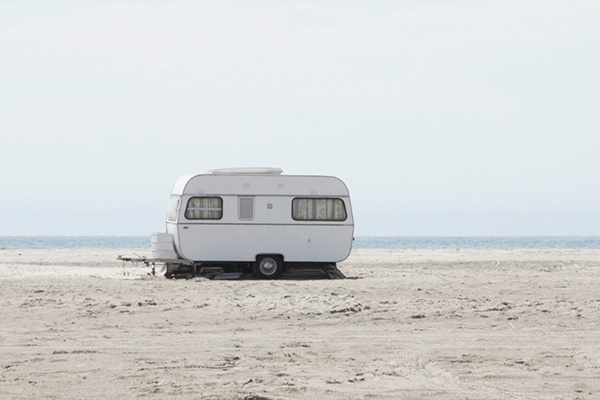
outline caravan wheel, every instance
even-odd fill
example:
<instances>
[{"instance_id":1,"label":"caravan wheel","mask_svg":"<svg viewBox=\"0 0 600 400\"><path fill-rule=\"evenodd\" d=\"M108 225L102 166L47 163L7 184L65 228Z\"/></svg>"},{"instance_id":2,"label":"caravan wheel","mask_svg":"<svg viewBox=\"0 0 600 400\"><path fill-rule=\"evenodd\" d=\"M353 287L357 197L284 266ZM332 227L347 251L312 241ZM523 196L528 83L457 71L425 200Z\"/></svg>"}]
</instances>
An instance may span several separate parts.
<instances>
[{"instance_id":1,"label":"caravan wheel","mask_svg":"<svg viewBox=\"0 0 600 400\"><path fill-rule=\"evenodd\" d=\"M254 274L257 278L266 279L273 279L281 273L283 269L283 261L281 256L273 255L264 255L258 257L254 266Z\"/></svg>"}]
</instances>

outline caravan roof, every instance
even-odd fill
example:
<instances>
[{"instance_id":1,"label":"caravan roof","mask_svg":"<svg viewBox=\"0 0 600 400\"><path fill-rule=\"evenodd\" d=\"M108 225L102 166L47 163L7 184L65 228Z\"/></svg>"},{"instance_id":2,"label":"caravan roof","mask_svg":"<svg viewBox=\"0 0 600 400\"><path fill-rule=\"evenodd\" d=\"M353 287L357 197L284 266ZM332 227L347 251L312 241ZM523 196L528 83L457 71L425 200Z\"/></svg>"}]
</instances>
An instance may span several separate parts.
<instances>
[{"instance_id":1,"label":"caravan roof","mask_svg":"<svg viewBox=\"0 0 600 400\"><path fill-rule=\"evenodd\" d=\"M207 174L222 175L280 175L284 172L280 168L260 167L243 167L241 168L225 168L211 169L207 171Z\"/></svg>"},{"instance_id":2,"label":"caravan roof","mask_svg":"<svg viewBox=\"0 0 600 400\"><path fill-rule=\"evenodd\" d=\"M330 176L283 175L281 168L223 168L210 170L206 174L188 175L180 177L175 184L172 191L172 195L265 195L312 196L329 196L344 197L349 196L347 187L340 179Z\"/></svg>"}]
</instances>

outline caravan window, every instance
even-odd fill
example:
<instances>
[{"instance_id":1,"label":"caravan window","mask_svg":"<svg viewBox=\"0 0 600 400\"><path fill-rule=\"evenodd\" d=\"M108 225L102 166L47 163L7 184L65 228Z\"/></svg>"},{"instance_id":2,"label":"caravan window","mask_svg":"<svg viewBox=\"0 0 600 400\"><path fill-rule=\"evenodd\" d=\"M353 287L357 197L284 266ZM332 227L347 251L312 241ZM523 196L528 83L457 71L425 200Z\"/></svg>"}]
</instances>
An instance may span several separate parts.
<instances>
[{"instance_id":1,"label":"caravan window","mask_svg":"<svg viewBox=\"0 0 600 400\"><path fill-rule=\"evenodd\" d=\"M239 220L252 220L254 217L254 197L239 197Z\"/></svg>"},{"instance_id":2,"label":"caravan window","mask_svg":"<svg viewBox=\"0 0 600 400\"><path fill-rule=\"evenodd\" d=\"M171 196L169 203L167 214L167 220L170 221L176 221L177 217L177 212L179 208L179 203L180 197L176 195L175 196Z\"/></svg>"},{"instance_id":3,"label":"caravan window","mask_svg":"<svg viewBox=\"0 0 600 400\"><path fill-rule=\"evenodd\" d=\"M347 219L347 214L343 200L338 198L295 198L292 203L292 216L294 220L305 221L343 221Z\"/></svg>"},{"instance_id":4,"label":"caravan window","mask_svg":"<svg viewBox=\"0 0 600 400\"><path fill-rule=\"evenodd\" d=\"M189 220L202 219L222 219L222 208L223 202L220 197L193 197L189 199L185 213L185 218Z\"/></svg>"}]
</instances>

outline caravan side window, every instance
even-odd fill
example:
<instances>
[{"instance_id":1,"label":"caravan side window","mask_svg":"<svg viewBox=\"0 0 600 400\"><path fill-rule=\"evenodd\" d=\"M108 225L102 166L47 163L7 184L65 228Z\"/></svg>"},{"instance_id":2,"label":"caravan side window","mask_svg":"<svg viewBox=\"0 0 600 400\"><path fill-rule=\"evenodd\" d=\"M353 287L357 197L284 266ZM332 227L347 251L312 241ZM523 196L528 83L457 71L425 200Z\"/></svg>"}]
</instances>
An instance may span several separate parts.
<instances>
[{"instance_id":1,"label":"caravan side window","mask_svg":"<svg viewBox=\"0 0 600 400\"><path fill-rule=\"evenodd\" d=\"M167 221L176 221L177 219L177 212L179 208L179 204L180 196L176 195L170 197L167 215Z\"/></svg>"},{"instance_id":2,"label":"caravan side window","mask_svg":"<svg viewBox=\"0 0 600 400\"><path fill-rule=\"evenodd\" d=\"M240 220L252 220L254 217L254 197L239 197L239 215L238 215Z\"/></svg>"},{"instance_id":3,"label":"caravan side window","mask_svg":"<svg viewBox=\"0 0 600 400\"><path fill-rule=\"evenodd\" d=\"M219 197L191 197L188 201L185 213L185 218L189 220L222 219L222 212L223 200Z\"/></svg>"},{"instance_id":4,"label":"caravan side window","mask_svg":"<svg viewBox=\"0 0 600 400\"><path fill-rule=\"evenodd\" d=\"M343 221L347 219L347 214L343 200L338 198L295 198L292 202L292 216L294 220L305 221Z\"/></svg>"}]
</instances>

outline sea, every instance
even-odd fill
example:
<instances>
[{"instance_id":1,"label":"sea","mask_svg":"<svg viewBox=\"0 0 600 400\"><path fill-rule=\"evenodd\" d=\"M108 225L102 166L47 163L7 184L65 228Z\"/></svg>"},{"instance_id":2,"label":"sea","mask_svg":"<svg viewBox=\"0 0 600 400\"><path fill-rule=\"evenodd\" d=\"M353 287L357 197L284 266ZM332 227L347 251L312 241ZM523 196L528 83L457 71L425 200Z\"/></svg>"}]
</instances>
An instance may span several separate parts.
<instances>
[{"instance_id":1,"label":"sea","mask_svg":"<svg viewBox=\"0 0 600 400\"><path fill-rule=\"evenodd\" d=\"M450 236L359 236L354 239L353 249L463 249L467 250L506 249L600 249L600 236L474 236L470 237ZM0 249L58 249L81 248L121 249L150 249L150 236L0 236Z\"/></svg>"}]
</instances>

